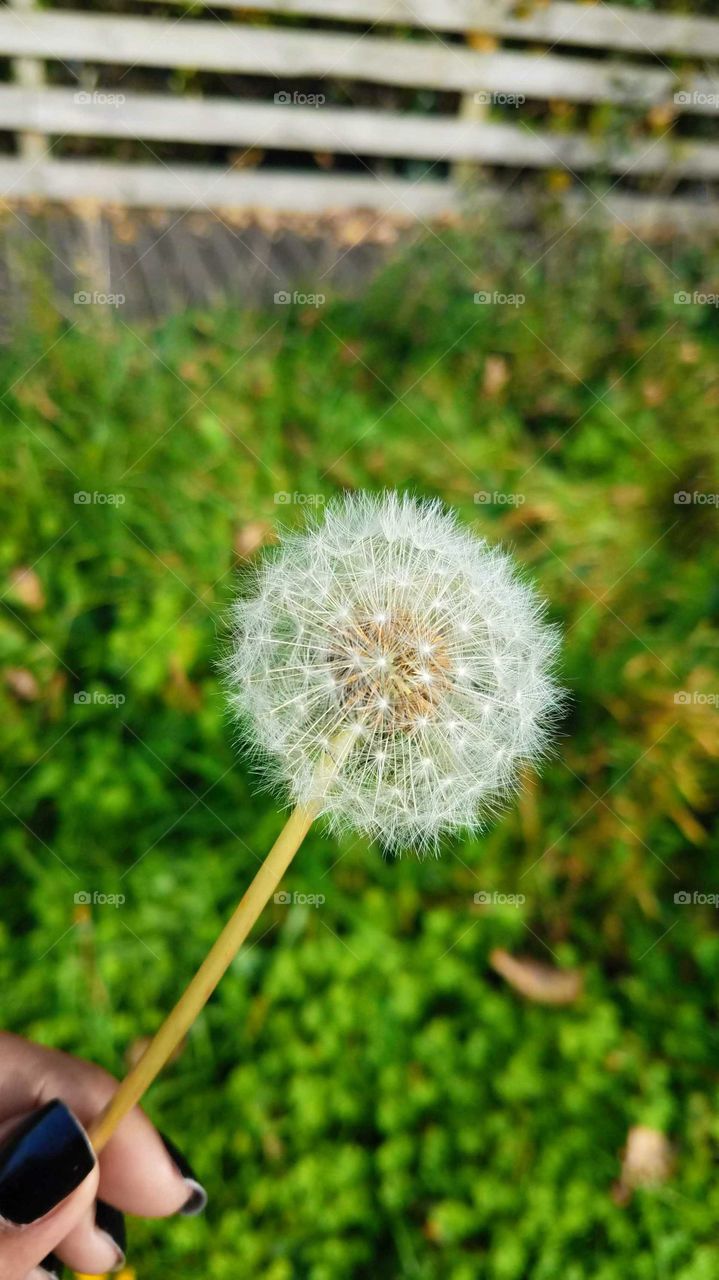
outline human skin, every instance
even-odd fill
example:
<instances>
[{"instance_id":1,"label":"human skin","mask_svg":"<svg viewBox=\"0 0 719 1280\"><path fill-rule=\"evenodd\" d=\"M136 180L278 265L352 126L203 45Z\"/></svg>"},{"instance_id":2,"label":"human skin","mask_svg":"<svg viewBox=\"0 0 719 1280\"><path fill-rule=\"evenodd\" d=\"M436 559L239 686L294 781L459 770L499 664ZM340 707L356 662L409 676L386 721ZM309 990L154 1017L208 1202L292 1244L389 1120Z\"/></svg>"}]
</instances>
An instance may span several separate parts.
<instances>
[{"instance_id":1,"label":"human skin","mask_svg":"<svg viewBox=\"0 0 719 1280\"><path fill-rule=\"evenodd\" d=\"M84 1274L100 1274L122 1266L122 1213L158 1217L199 1212L207 1199L183 1156L163 1139L140 1108L132 1109L98 1158L92 1151L85 1130L117 1088L117 1080L97 1066L0 1031L0 1280L46 1280L55 1272L52 1262L39 1266L50 1255Z\"/></svg>"}]
</instances>

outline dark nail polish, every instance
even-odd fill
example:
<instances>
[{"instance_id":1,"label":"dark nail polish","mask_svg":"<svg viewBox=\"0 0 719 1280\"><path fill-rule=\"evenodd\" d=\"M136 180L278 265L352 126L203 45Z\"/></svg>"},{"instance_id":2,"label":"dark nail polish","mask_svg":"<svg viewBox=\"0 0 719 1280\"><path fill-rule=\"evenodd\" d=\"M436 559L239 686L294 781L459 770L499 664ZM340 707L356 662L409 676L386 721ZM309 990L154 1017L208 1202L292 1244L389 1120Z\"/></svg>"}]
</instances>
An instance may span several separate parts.
<instances>
[{"instance_id":1,"label":"dark nail polish","mask_svg":"<svg viewBox=\"0 0 719 1280\"><path fill-rule=\"evenodd\" d=\"M77 1188L94 1167L95 1159L87 1137L78 1122L63 1102L55 1099L28 1117L10 1135L0 1150L0 1216L15 1224L25 1225L44 1216Z\"/></svg>"},{"instance_id":2,"label":"dark nail polish","mask_svg":"<svg viewBox=\"0 0 719 1280\"><path fill-rule=\"evenodd\" d=\"M207 1193L199 1182L189 1163L171 1140L161 1133L159 1134L171 1158L188 1185L189 1198L179 1211L184 1215L193 1216L200 1213L205 1207L207 1203Z\"/></svg>"},{"instance_id":3,"label":"dark nail polish","mask_svg":"<svg viewBox=\"0 0 719 1280\"><path fill-rule=\"evenodd\" d=\"M51 1253L39 1264L42 1270L46 1272L49 1280L62 1280L64 1269L62 1262L58 1259L54 1253Z\"/></svg>"},{"instance_id":4,"label":"dark nail polish","mask_svg":"<svg viewBox=\"0 0 719 1280\"><path fill-rule=\"evenodd\" d=\"M96 1203L95 1222L96 1228L106 1233L124 1256L126 1252L126 1236L125 1219L123 1213L113 1206L98 1198Z\"/></svg>"}]
</instances>

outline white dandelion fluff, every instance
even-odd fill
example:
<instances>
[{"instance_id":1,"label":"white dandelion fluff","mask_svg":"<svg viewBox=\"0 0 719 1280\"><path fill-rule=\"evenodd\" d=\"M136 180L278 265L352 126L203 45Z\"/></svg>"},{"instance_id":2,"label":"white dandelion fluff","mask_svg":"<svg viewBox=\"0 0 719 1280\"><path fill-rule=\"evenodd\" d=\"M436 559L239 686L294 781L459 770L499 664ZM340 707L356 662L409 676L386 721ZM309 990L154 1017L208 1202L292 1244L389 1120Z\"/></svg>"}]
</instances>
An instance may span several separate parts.
<instances>
[{"instance_id":1,"label":"white dandelion fluff","mask_svg":"<svg viewBox=\"0 0 719 1280\"><path fill-rule=\"evenodd\" d=\"M549 672L558 643L557 631L543 622L544 604L519 578L510 557L467 530L438 501L424 502L390 493L347 495L328 504L324 517L301 532L286 534L276 555L263 564L248 595L236 604L234 642L228 666L232 700L270 781L280 784L295 804L319 801L319 809L337 828L357 828L392 850L434 848L441 833L482 827L515 786L519 767L542 756L561 695ZM336 763L329 773L320 766L329 756Z\"/></svg>"}]
</instances>

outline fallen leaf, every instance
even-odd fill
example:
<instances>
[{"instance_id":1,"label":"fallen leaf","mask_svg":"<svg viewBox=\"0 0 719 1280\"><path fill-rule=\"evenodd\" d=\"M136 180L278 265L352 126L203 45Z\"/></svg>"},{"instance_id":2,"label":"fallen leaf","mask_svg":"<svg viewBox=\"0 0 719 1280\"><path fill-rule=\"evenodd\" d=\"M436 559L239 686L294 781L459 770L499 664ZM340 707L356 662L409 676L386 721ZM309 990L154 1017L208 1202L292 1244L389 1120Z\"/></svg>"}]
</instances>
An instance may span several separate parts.
<instances>
[{"instance_id":1,"label":"fallen leaf","mask_svg":"<svg viewBox=\"0 0 719 1280\"><path fill-rule=\"evenodd\" d=\"M701 353L700 348L697 343L689 341L684 341L679 344L679 358L683 363L694 364L698 362Z\"/></svg>"},{"instance_id":2,"label":"fallen leaf","mask_svg":"<svg viewBox=\"0 0 719 1280\"><path fill-rule=\"evenodd\" d=\"M40 691L38 683L34 675L26 669L20 668L6 668L4 675L5 681L9 689L19 700L29 702L35 701L39 696Z\"/></svg>"},{"instance_id":3,"label":"fallen leaf","mask_svg":"<svg viewBox=\"0 0 719 1280\"><path fill-rule=\"evenodd\" d=\"M640 1187L656 1185L669 1179L674 1170L676 1161L674 1149L664 1133L648 1126L638 1125L629 1129L626 1145L622 1153L622 1163L619 1181L613 1189L613 1198L617 1204L627 1204L634 1190Z\"/></svg>"},{"instance_id":4,"label":"fallen leaf","mask_svg":"<svg viewBox=\"0 0 719 1280\"><path fill-rule=\"evenodd\" d=\"M501 949L494 949L489 956L490 965L518 992L534 1002L557 1005L569 1004L578 999L583 989L583 977L579 971L558 969L528 957L515 957Z\"/></svg>"},{"instance_id":5,"label":"fallen leaf","mask_svg":"<svg viewBox=\"0 0 719 1280\"><path fill-rule=\"evenodd\" d=\"M12 594L19 602L29 609L37 611L45 606L45 595L39 576L32 568L18 567L10 573L10 586Z\"/></svg>"},{"instance_id":6,"label":"fallen leaf","mask_svg":"<svg viewBox=\"0 0 719 1280\"><path fill-rule=\"evenodd\" d=\"M507 361L502 356L491 354L486 357L484 372L483 385L484 394L490 398L496 396L504 387L509 379L509 369Z\"/></svg>"},{"instance_id":7,"label":"fallen leaf","mask_svg":"<svg viewBox=\"0 0 719 1280\"><path fill-rule=\"evenodd\" d=\"M649 407L656 407L664 403L667 394L664 386L660 381L646 380L641 387L642 397L645 403Z\"/></svg>"},{"instance_id":8,"label":"fallen leaf","mask_svg":"<svg viewBox=\"0 0 719 1280\"><path fill-rule=\"evenodd\" d=\"M244 559L251 557L259 548L272 538L272 526L266 521L257 520L249 522L237 530L234 540L234 549L237 555Z\"/></svg>"}]
</instances>

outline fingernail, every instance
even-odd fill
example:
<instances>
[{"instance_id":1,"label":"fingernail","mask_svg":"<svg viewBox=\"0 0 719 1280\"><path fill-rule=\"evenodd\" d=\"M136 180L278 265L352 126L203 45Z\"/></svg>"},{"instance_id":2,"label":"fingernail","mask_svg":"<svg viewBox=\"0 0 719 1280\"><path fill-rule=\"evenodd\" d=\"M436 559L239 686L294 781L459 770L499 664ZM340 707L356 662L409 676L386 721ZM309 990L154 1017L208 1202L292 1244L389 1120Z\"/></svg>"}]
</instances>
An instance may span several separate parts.
<instances>
[{"instance_id":1,"label":"fingernail","mask_svg":"<svg viewBox=\"0 0 719 1280\"><path fill-rule=\"evenodd\" d=\"M168 1153L188 1186L189 1196L185 1204L180 1208L180 1213L186 1216L193 1216L199 1214L205 1207L207 1203L207 1193L197 1179L195 1174L188 1162L170 1139L160 1132L161 1138Z\"/></svg>"},{"instance_id":2,"label":"fingernail","mask_svg":"<svg viewBox=\"0 0 719 1280\"><path fill-rule=\"evenodd\" d=\"M44 1278L46 1275L49 1280L62 1280L63 1270L64 1270L62 1262L58 1259L54 1253L50 1253L39 1265Z\"/></svg>"},{"instance_id":3,"label":"fingernail","mask_svg":"<svg viewBox=\"0 0 719 1280\"><path fill-rule=\"evenodd\" d=\"M15 1224L26 1225L43 1217L75 1190L93 1169L95 1158L86 1135L76 1119L62 1101L54 1100L29 1116L13 1131L0 1150L0 1216Z\"/></svg>"},{"instance_id":4,"label":"fingernail","mask_svg":"<svg viewBox=\"0 0 719 1280\"><path fill-rule=\"evenodd\" d=\"M119 1268L125 1263L126 1243L126 1232L124 1215L118 1209L98 1198L96 1203L95 1222L96 1229L107 1236L119 1254L114 1268Z\"/></svg>"}]
</instances>

